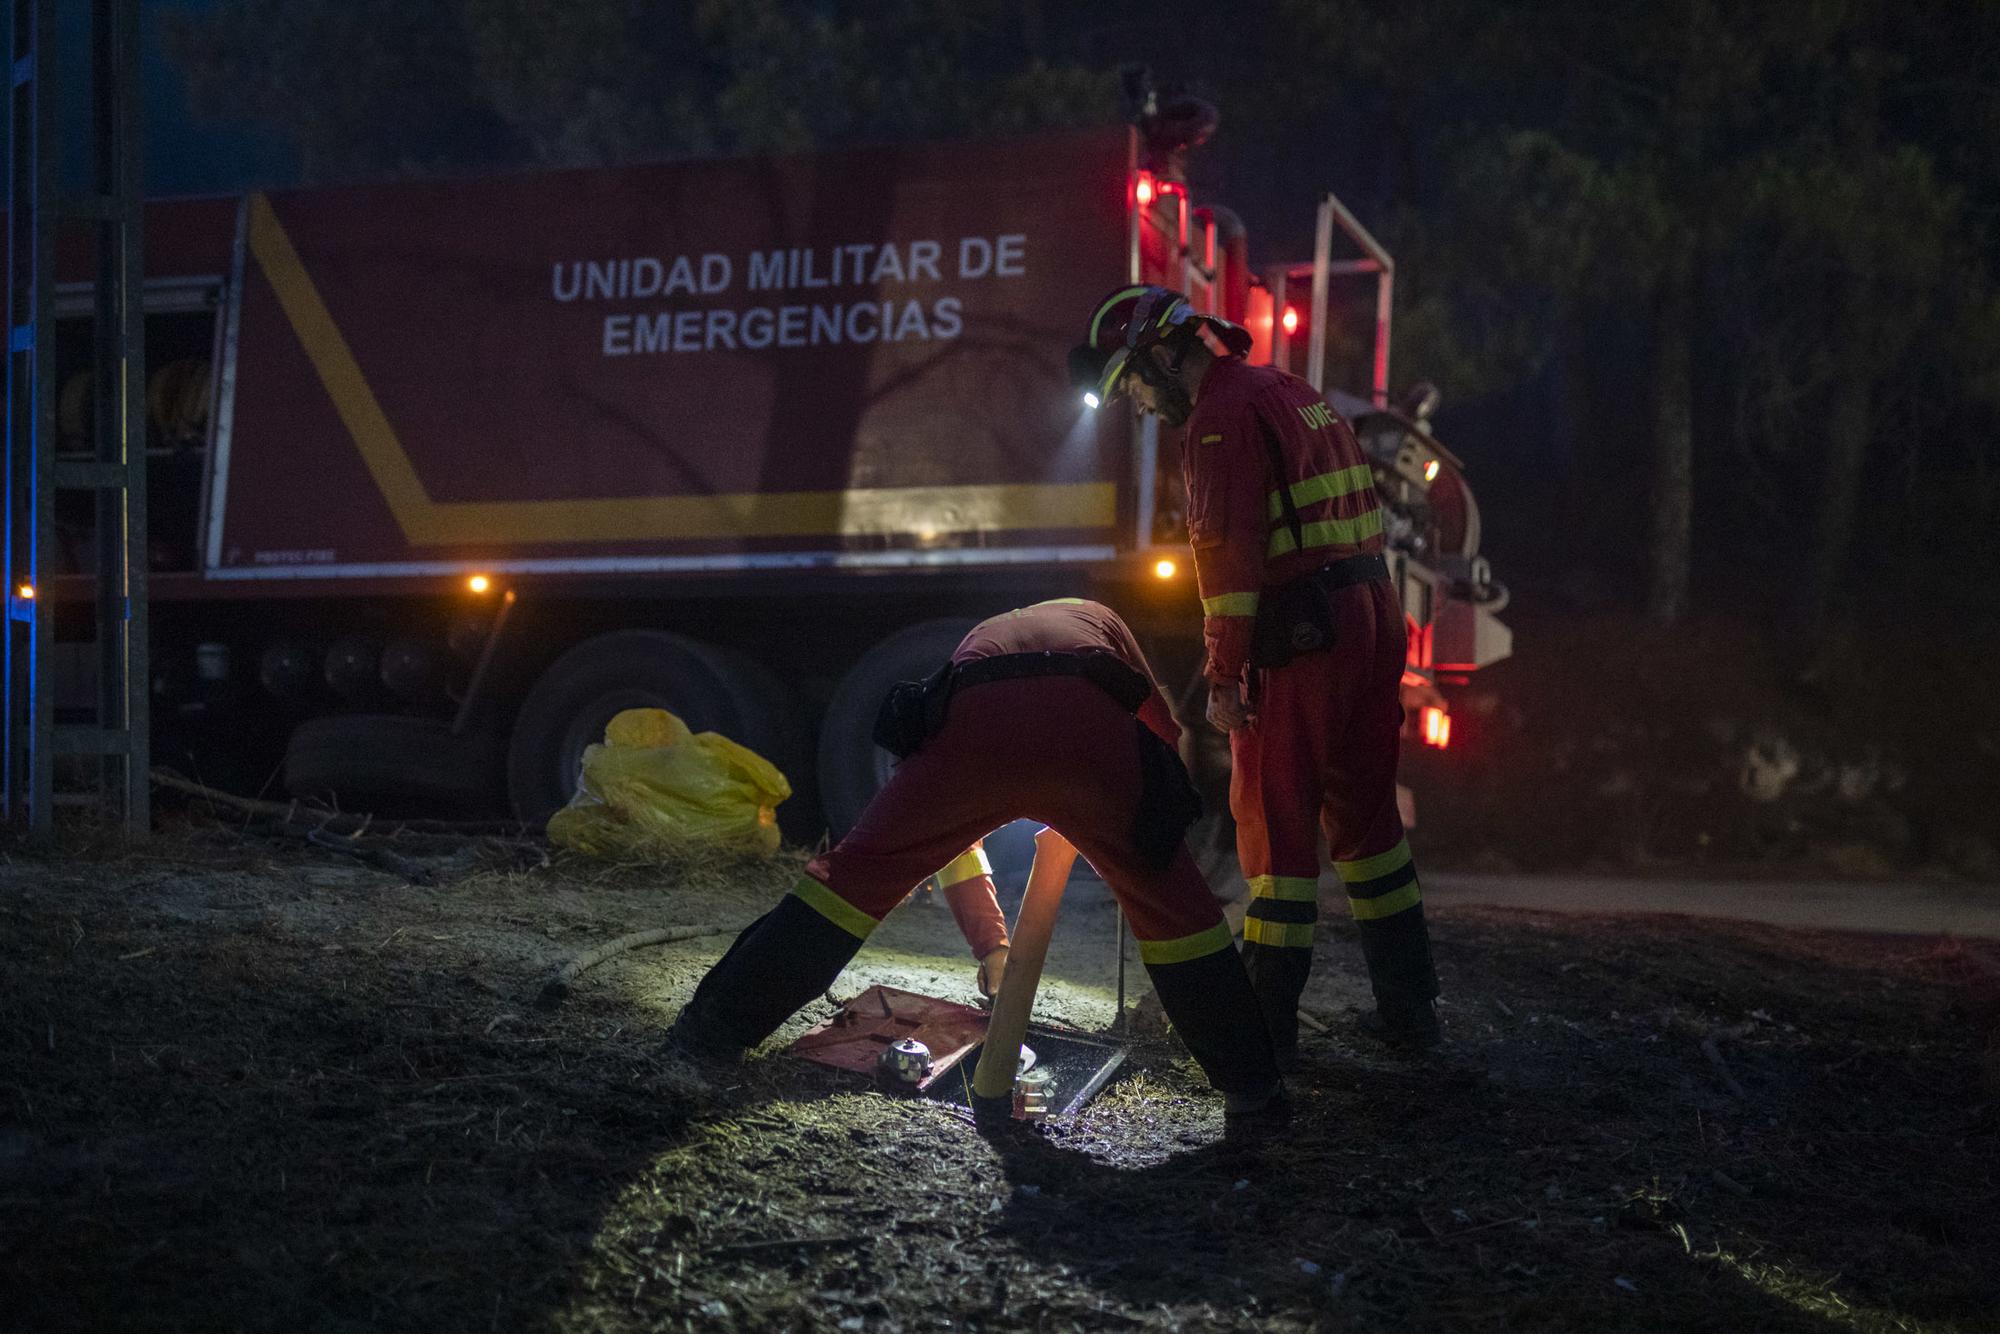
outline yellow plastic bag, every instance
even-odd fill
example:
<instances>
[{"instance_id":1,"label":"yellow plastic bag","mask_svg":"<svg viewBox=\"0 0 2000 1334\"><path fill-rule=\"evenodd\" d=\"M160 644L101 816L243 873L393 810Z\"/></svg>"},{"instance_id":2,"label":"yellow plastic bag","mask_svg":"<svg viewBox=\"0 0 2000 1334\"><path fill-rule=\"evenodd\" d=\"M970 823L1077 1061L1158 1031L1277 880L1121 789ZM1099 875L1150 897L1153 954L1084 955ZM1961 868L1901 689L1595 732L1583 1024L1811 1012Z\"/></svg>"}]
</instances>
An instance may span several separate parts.
<instances>
[{"instance_id":1,"label":"yellow plastic bag","mask_svg":"<svg viewBox=\"0 0 2000 1334\"><path fill-rule=\"evenodd\" d=\"M678 716L659 708L622 711L608 723L604 743L589 746L583 755L579 788L571 803L548 820L550 841L564 848L614 860L649 860L702 844L770 854L780 846L774 808L792 794L790 784L778 769L753 751L711 731L693 735Z\"/></svg>"}]
</instances>

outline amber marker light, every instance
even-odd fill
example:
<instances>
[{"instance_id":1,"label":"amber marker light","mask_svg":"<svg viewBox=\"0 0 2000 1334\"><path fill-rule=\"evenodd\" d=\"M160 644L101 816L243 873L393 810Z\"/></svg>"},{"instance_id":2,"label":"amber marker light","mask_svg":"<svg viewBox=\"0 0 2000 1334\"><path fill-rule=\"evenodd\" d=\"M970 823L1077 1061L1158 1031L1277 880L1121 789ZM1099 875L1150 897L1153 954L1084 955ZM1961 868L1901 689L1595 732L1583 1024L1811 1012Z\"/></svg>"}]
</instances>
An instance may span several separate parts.
<instances>
[{"instance_id":1,"label":"amber marker light","mask_svg":"<svg viewBox=\"0 0 2000 1334\"><path fill-rule=\"evenodd\" d=\"M1161 558L1154 564L1153 571L1156 577L1162 580L1169 580L1175 577L1178 572L1177 562L1168 558Z\"/></svg>"},{"instance_id":2,"label":"amber marker light","mask_svg":"<svg viewBox=\"0 0 2000 1334\"><path fill-rule=\"evenodd\" d=\"M467 579L467 587L473 594L485 594L491 589L491 581L489 577L483 574L474 574Z\"/></svg>"},{"instance_id":3,"label":"amber marker light","mask_svg":"<svg viewBox=\"0 0 2000 1334\"><path fill-rule=\"evenodd\" d=\"M1433 482L1440 471L1441 465L1439 460L1433 459L1426 464L1423 475L1426 482Z\"/></svg>"},{"instance_id":4,"label":"amber marker light","mask_svg":"<svg viewBox=\"0 0 2000 1334\"><path fill-rule=\"evenodd\" d=\"M1423 708L1421 715L1421 724L1425 743L1440 750L1449 747L1451 735L1451 721L1448 713L1434 706Z\"/></svg>"},{"instance_id":5,"label":"amber marker light","mask_svg":"<svg viewBox=\"0 0 2000 1334\"><path fill-rule=\"evenodd\" d=\"M33 600L36 595L35 588L30 584L24 583L17 588L17 596L23 600Z\"/></svg>"}]
</instances>

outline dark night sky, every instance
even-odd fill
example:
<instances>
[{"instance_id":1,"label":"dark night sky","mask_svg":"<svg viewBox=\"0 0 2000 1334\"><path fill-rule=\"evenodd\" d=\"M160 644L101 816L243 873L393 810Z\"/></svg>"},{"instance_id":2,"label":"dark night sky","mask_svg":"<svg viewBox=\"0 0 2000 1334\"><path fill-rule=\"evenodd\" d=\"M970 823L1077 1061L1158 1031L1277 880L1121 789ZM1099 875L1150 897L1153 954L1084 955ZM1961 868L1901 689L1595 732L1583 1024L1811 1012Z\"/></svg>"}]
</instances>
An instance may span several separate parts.
<instances>
[{"instance_id":1,"label":"dark night sky","mask_svg":"<svg viewBox=\"0 0 2000 1334\"><path fill-rule=\"evenodd\" d=\"M154 196L229 192L248 184L284 184L296 173L291 151L282 141L247 127L197 119L190 107L185 82L167 57L161 32L164 14L208 8L213 0L142 0L144 49L146 192ZM61 6L59 44L63 91L62 155L65 173L73 182L84 179L88 162L88 84L83 78L89 38L89 5L67 4Z\"/></svg>"}]
</instances>

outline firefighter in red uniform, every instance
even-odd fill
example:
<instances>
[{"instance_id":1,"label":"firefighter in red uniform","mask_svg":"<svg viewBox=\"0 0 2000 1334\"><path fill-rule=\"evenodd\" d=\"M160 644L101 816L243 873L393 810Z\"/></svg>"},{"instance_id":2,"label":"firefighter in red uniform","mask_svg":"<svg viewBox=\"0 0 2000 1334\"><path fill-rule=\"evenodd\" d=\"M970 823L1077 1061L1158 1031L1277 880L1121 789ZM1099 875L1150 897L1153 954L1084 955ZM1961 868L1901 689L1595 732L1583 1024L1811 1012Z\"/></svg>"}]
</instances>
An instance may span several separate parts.
<instances>
[{"instance_id":1,"label":"firefighter in red uniform","mask_svg":"<svg viewBox=\"0 0 2000 1334\"><path fill-rule=\"evenodd\" d=\"M822 995L882 919L925 876L995 828L1021 817L1038 821L1061 833L1100 874L1123 907L1165 1012L1212 1084L1225 1094L1225 1116L1247 1124L1284 1113L1283 1089L1257 1001L1226 921L1183 842L1200 804L1173 748L1180 732L1128 627L1109 608L1081 599L1061 599L993 617L974 628L935 676L897 687L884 706L875 737L903 760L843 841L811 862L791 893L744 932L702 982L670 1033L670 1045L728 1059L765 1039L802 1005Z\"/></svg>"},{"instance_id":2,"label":"firefighter in red uniform","mask_svg":"<svg viewBox=\"0 0 2000 1334\"><path fill-rule=\"evenodd\" d=\"M1395 799L1405 645L1404 619L1383 558L1382 518L1369 465L1351 431L1308 383L1279 369L1248 364L1249 334L1229 322L1197 314L1180 294L1151 285L1115 291L1096 307L1085 343L1071 354L1071 377L1100 403L1126 392L1169 426L1185 427L1183 449L1189 529L1204 617L1210 722L1230 734L1239 859L1253 896L1244 928L1244 957L1283 1066L1296 1058L1297 1006L1311 965L1322 829L1358 929L1377 1005L1365 1026L1396 1046L1429 1046L1440 1036L1433 1005L1437 990L1417 877Z\"/></svg>"}]
</instances>

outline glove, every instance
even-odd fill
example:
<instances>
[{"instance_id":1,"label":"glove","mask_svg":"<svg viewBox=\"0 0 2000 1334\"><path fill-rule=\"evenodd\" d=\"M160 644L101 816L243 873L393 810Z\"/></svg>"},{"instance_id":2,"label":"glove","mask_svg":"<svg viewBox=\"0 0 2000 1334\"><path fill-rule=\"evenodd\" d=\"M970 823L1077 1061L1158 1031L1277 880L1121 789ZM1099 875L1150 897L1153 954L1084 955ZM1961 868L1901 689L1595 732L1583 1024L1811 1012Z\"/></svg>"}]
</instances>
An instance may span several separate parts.
<instances>
[{"instance_id":1,"label":"glove","mask_svg":"<svg viewBox=\"0 0 2000 1334\"><path fill-rule=\"evenodd\" d=\"M1001 985L1009 954L1009 947L1001 944L980 958L977 984L983 998L990 1000L996 996Z\"/></svg>"},{"instance_id":2,"label":"glove","mask_svg":"<svg viewBox=\"0 0 2000 1334\"><path fill-rule=\"evenodd\" d=\"M1255 715L1245 699L1241 683L1211 682L1206 717L1212 726L1225 733L1240 730L1250 725Z\"/></svg>"}]
</instances>

